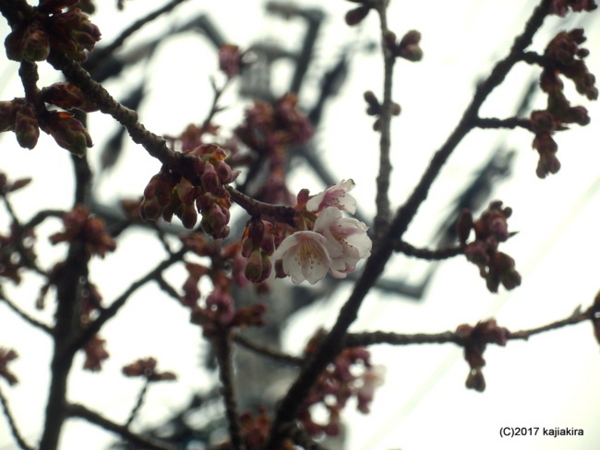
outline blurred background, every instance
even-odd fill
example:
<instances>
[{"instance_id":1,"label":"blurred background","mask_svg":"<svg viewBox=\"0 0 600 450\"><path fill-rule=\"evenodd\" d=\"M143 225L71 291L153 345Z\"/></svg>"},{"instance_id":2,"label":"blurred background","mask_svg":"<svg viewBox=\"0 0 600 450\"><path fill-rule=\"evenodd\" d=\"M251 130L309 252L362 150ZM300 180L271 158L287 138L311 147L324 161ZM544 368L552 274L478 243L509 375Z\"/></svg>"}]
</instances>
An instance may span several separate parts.
<instances>
[{"instance_id":1,"label":"blurred background","mask_svg":"<svg viewBox=\"0 0 600 450\"><path fill-rule=\"evenodd\" d=\"M372 131L373 118L366 115L363 91L372 90L381 97L383 75L377 16L373 12L357 28L344 25L344 13L355 5L345 1L280 3L224 0L215 4L190 0L136 33L97 77L117 100L130 103L146 127L157 134L179 135L189 123L202 123L212 103L211 77L221 84L216 49L225 42L250 50L254 64L226 91L219 104L228 108L215 117L224 137L239 123L253 98L274 99L291 90L298 91L300 105L317 126L313 141L291 152L288 181L291 193L307 187L313 194L342 179L354 179L360 219L368 223L373 218L379 135ZM520 233L502 246L515 260L524 283L512 292L489 293L475 266L458 257L439 263L424 263L398 255L391 260L377 287L370 292L352 329L435 333L494 317L511 331L532 328L569 316L578 305L588 308L598 290L600 179L600 107L577 94L568 80L566 92L571 104L588 107L592 124L556 134L562 170L542 181L535 176L538 153L531 148L532 134L524 130L477 130L469 134L453 154L404 238L413 245L432 248L447 240L448 221L465 205L482 212L490 200L499 199L514 209L509 225ZM345 431L327 447L351 450L392 449L416 450L447 446L469 449L592 449L599 440L598 418L600 360L591 325L585 323L486 350L486 391L481 394L463 387L469 370L460 349L450 345L394 347L383 345L371 347L373 363L385 366L385 382L376 392L370 415L362 415L349 403L344 412ZM538 2L522 1L405 2L392 0L388 12L389 27L400 37L411 28L422 32L423 61L416 63L399 60L395 70L393 98L402 106L402 114L392 122L392 202L398 207L412 190L433 155L457 124L477 85L503 56ZM189 324L188 311L152 284L136 292L118 317L107 324L102 333L110 355L99 374L73 370L68 397L123 423L135 403L142 381L122 378L120 367L146 355L157 357L160 369L176 372L180 381L152 386L133 429L177 442L186 450L204 449L222 439L226 431L222 408L215 394L216 373L205 365L211 354L197 327ZM87 154L94 169L94 211L108 220L118 220L118 200L138 197L161 164L122 135L113 119L95 112L87 117L94 145ZM40 208L70 209L74 183L70 156L44 134L34 151L19 148L12 133L0 136L0 170L13 179L32 176L33 184L13 195L16 214L27 220ZM352 281L333 282L330 278L312 288L282 280L269 298L274 323L255 338L298 355L318 327L330 327L352 289ZM39 438L47 393L51 340L25 324L0 302L0 346L17 349L20 357L11 366L21 383L3 391L28 442ZM116 252L92 263L92 277L107 305L166 255L153 230L136 227L123 232ZM546 97L534 86L540 69L520 63L482 107L481 117L528 116L531 110L545 108ZM296 371L288 367L266 365L263 358L247 358L239 349L240 403L248 407L272 401L284 394ZM600 12L548 18L531 47L540 52L558 31L585 26L591 54L586 60L591 73L600 74ZM102 2L92 19L104 34L100 44L111 43L128 24L167 3L159 0L127 1L121 13L113 2ZM63 450L123 448L115 435L75 418L67 423L61 446ZM52 307L40 313L34 306L42 280L31 275L18 287L2 280L4 292L37 317L51 321ZM503 426L582 428L585 437L543 437L499 438ZM49 268L64 255L64 246L52 247L45 237L62 228L59 220L46 222L38 231L40 264ZM0 54L0 92L4 101L23 95L16 64ZM5 421L0 419L0 450L16 449ZM62 79L48 65L40 64L40 87ZM181 266L167 271L172 285L179 289L187 275ZM181 228L175 223L164 230L174 246ZM0 215L1 232L6 232L9 222L4 210ZM84 364L80 354L74 367Z\"/></svg>"}]
</instances>

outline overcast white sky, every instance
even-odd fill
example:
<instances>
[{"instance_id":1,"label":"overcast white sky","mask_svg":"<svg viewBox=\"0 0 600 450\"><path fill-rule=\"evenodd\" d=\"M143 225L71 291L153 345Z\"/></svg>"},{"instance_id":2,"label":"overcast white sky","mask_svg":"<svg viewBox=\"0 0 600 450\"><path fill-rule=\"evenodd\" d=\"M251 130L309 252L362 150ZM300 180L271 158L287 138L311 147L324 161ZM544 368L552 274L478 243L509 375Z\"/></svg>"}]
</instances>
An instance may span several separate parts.
<instances>
[{"instance_id":1,"label":"overcast white sky","mask_svg":"<svg viewBox=\"0 0 600 450\"><path fill-rule=\"evenodd\" d=\"M475 267L459 258L443 263L424 301L416 303L372 291L353 330L383 330L403 332L440 332L493 316L511 330L534 327L569 315L577 305L589 306L598 290L600 155L600 107L575 94L568 94L571 102L588 106L593 123L557 135L562 171L542 181L535 176L537 153L531 149L532 136L525 131L472 133L454 154L443 172L444 181L436 187L406 236L415 245L430 245L428 238L456 192L487 158L497 143L504 142L518 151L513 178L499 186L493 194L515 210L509 226L520 233L505 246L523 276L523 285L512 293L489 294ZM489 347L485 354L487 389L483 395L463 388L468 369L459 349L448 346L397 348L382 346L373 349L374 362L387 365L386 384L377 392L371 415L363 416L347 408L349 428L347 450L388 449L418 450L442 447L476 449L590 450L600 439L598 420L600 354L589 324L584 324L532 338L528 343L511 343L505 348ZM473 86L507 50L507 43L521 29L536 1L405 2L392 0L389 13L390 28L400 35L411 28L422 32L425 57L421 64L397 63L394 96L404 110L393 124L394 173L392 191L397 205L410 191L432 155L456 124L473 91ZM93 406L119 421L126 418L140 384L105 376L141 355L157 355L163 368L177 370L182 383L153 388L148 399L148 420L158 423L174 408L186 404L186 395L209 384L207 376L197 369L198 339L196 328L183 329L178 323L187 323L187 312L157 298L155 289L144 288L106 330L111 355L102 374L75 374L70 389L70 398ZM336 102L329 108L316 142L339 178L354 178L361 209L372 214L378 137L370 131L371 119L364 115L363 91L381 92L380 55L355 52L350 77ZM203 119L210 102L209 76L216 72L216 61L204 39L192 34L165 42L148 68L151 97L140 109L141 120L155 133L177 133L189 122ZM0 304L0 346L16 347L22 357L11 366L23 381L14 388L2 387L29 442L34 442L41 428L48 373L38 370L51 346L45 337L21 324ZM67 208L71 201L71 169L67 154L44 137L33 152L20 149L9 134L1 141L0 169L14 177L34 175L34 185L13 199L26 219L38 206ZM244 47L259 38L281 39L291 47L303 30L299 25L266 19L258 1L225 0L217 3L189 1L172 16L144 30L139 40L206 10L232 42ZM126 282L146 272L148 251L161 252L148 246L146 234L129 232L116 255L96 264L95 280L108 302L121 293ZM330 15L319 45L317 64L326 65L358 36L377 40L378 25L373 14L359 32L343 25L343 15L353 4L339 0L324 6L317 2L298 1L326 8ZM127 169L106 178L103 183L117 183L105 200L114 200L117 192L139 194L159 163L140 156L141 149L130 146ZM328 306L306 312L291 325L285 345L297 353L314 327L332 324L350 286L341 289ZM116 13L111 2L103 2L95 19L107 43L130 21L167 2L161 1L127 1L125 13ZM485 104L481 114L502 117L511 114L533 72L524 66L507 79L507 84ZM112 436L94 427L75 422L67 426L62 450L103 449ZM586 437L499 439L500 426L584 428ZM23 95L13 64L3 61L0 67L2 100ZM90 152L92 160L116 125L96 112L90 126L96 145ZM600 74L600 26L588 26L591 71ZM387 276L405 277L412 264L399 257L389 267ZM560 19L549 19L534 47L539 50L561 23ZM293 179L294 188L322 189L307 173L300 171ZM124 83L107 86L117 96L135 84L140 72L128 75ZM0 421L0 449L14 449L5 422ZM222 120L232 125L241 112L241 104L234 104ZM35 294L21 293L20 304L31 306ZM176 353L165 336L175 338L181 353ZM147 261L132 261L123 254L129 251ZM43 262L57 257L56 251L49 248ZM130 320L140 327L134 334L128 326ZM136 346L117 346L120 338ZM53 76L49 69L43 69L44 80ZM535 106L542 109L544 100L540 95Z\"/></svg>"}]
</instances>

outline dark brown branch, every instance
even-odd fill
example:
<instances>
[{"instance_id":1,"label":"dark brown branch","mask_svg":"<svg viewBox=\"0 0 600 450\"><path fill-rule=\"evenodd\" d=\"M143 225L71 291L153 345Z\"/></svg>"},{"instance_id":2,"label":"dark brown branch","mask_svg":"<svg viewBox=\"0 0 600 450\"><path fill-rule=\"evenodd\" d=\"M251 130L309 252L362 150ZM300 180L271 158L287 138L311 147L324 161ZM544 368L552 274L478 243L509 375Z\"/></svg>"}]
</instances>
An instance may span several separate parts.
<instances>
[{"instance_id":1,"label":"dark brown branch","mask_svg":"<svg viewBox=\"0 0 600 450\"><path fill-rule=\"evenodd\" d=\"M243 335L239 333L235 333L233 339L238 344L249 350L257 353L257 354L265 356L277 361L296 366L301 366L305 362L304 358L293 356L258 344L253 342Z\"/></svg>"},{"instance_id":2,"label":"dark brown branch","mask_svg":"<svg viewBox=\"0 0 600 450\"><path fill-rule=\"evenodd\" d=\"M404 334L389 332L375 331L377 332L351 333L346 336L345 345L346 348L367 346L379 344L402 345L437 344L453 343L462 346L467 342L464 337L454 332L449 331L429 334L424 333L410 334ZM507 340L527 340L534 335L587 321L591 319L593 312L591 307L582 313L578 307L568 318L558 320L543 326L509 333Z\"/></svg>"},{"instance_id":3,"label":"dark brown branch","mask_svg":"<svg viewBox=\"0 0 600 450\"><path fill-rule=\"evenodd\" d=\"M446 259L463 254L465 250L460 247L451 247L443 249L433 250L426 248L417 248L410 244L404 241L397 241L394 245L394 250L403 254L425 260L439 260Z\"/></svg>"},{"instance_id":4,"label":"dark brown branch","mask_svg":"<svg viewBox=\"0 0 600 450\"><path fill-rule=\"evenodd\" d=\"M368 259L363 273L357 282L351 295L341 310L334 326L310 361L306 365L281 402L266 446L266 450L278 450L284 436L283 427L293 421L303 400L320 374L343 348L342 344L348 328L355 320L363 300L382 272L392 253L393 243L403 235L422 203L427 197L430 188L450 154L473 127L473 122L477 117L479 109L492 90L500 84L517 61L526 47L530 45L534 34L539 29L548 13L551 0L542 0L531 16L522 34L517 37L508 56L496 65L487 79L478 87L472 100L457 127L434 157L425 173L406 203L399 209L386 234Z\"/></svg>"},{"instance_id":5,"label":"dark brown branch","mask_svg":"<svg viewBox=\"0 0 600 450\"><path fill-rule=\"evenodd\" d=\"M6 417L11 433L18 445L20 449L25 450L33 450L35 449L27 444L17 428L16 423L12 415L8 406L8 402L0 387L0 403L1 403L4 415Z\"/></svg>"},{"instance_id":6,"label":"dark brown branch","mask_svg":"<svg viewBox=\"0 0 600 450\"><path fill-rule=\"evenodd\" d=\"M25 321L34 327L40 329L45 332L51 335L53 331L51 327L45 324L30 316L19 308L10 300L6 297L0 285L0 301L3 301L8 307Z\"/></svg>"},{"instance_id":7,"label":"dark brown branch","mask_svg":"<svg viewBox=\"0 0 600 450\"><path fill-rule=\"evenodd\" d=\"M261 202L250 197L236 190L230 186L225 186L230 195L232 200L243 208L253 217L274 217L279 221L294 225L293 222L295 212L292 208L285 206L276 206Z\"/></svg>"},{"instance_id":8,"label":"dark brown branch","mask_svg":"<svg viewBox=\"0 0 600 450\"><path fill-rule=\"evenodd\" d=\"M121 47L128 38L147 24L164 14L170 11L186 0L173 0L155 11L136 21L123 31L121 33L113 42L105 47L99 48L93 52L93 61L88 65L88 69L91 73L102 61L116 50Z\"/></svg>"},{"instance_id":9,"label":"dark brown branch","mask_svg":"<svg viewBox=\"0 0 600 450\"><path fill-rule=\"evenodd\" d=\"M390 203L388 194L392 169L390 158L391 138L392 98L392 87L393 71L395 60L395 56L387 43L386 36L389 32L387 24L387 1L383 0L377 0L377 9L380 18L381 38L381 42L384 64L383 100L379 117L380 130L379 171L376 179L377 189L376 200L377 212L373 224L375 240L377 242L381 239L390 220Z\"/></svg>"},{"instance_id":10,"label":"dark brown branch","mask_svg":"<svg viewBox=\"0 0 600 450\"><path fill-rule=\"evenodd\" d=\"M552 61L548 58L533 51L524 52L521 59L525 62L529 64L536 64L542 67L548 67L549 65L553 65Z\"/></svg>"},{"instance_id":11,"label":"dark brown branch","mask_svg":"<svg viewBox=\"0 0 600 450\"><path fill-rule=\"evenodd\" d=\"M224 330L211 340L218 364L219 372L219 376L222 386L221 392L223 397L230 434L231 445L233 450L245 450L245 443L242 434L241 427L234 390L233 375L233 370L231 356L231 343L229 334L229 330Z\"/></svg>"},{"instance_id":12,"label":"dark brown branch","mask_svg":"<svg viewBox=\"0 0 600 450\"><path fill-rule=\"evenodd\" d=\"M479 109L490 94L505 78L514 65L519 62L525 49L531 44L533 36L540 27L548 14L551 0L542 0L533 13L526 25L523 33L516 38L508 56L496 64L492 71L486 80L478 86L470 104L464 113L458 125L441 148L437 151L425 172L409 198L397 213L391 226L391 234L401 238L416 214L419 207L426 200L431 186L439 174L441 169L451 154L461 141L472 129L476 125Z\"/></svg>"},{"instance_id":13,"label":"dark brown branch","mask_svg":"<svg viewBox=\"0 0 600 450\"><path fill-rule=\"evenodd\" d=\"M147 392L150 384L149 378L146 378L143 387L138 396L136 403L132 409L129 416L127 422L126 420L125 428L129 428L142 406Z\"/></svg>"},{"instance_id":14,"label":"dark brown branch","mask_svg":"<svg viewBox=\"0 0 600 450\"><path fill-rule=\"evenodd\" d=\"M130 431L126 426L120 425L112 421L80 404L70 404L67 408L70 417L78 417L86 420L118 435L129 442L142 448L149 450L180 450L177 446L162 442L152 438L136 434Z\"/></svg>"},{"instance_id":15,"label":"dark brown branch","mask_svg":"<svg viewBox=\"0 0 600 450\"><path fill-rule=\"evenodd\" d=\"M531 123L528 119L519 118L515 117L503 119L493 118L479 118L475 119L474 124L475 127L485 129L497 129L504 128L513 129L518 127L523 128L530 131L532 130Z\"/></svg>"}]
</instances>

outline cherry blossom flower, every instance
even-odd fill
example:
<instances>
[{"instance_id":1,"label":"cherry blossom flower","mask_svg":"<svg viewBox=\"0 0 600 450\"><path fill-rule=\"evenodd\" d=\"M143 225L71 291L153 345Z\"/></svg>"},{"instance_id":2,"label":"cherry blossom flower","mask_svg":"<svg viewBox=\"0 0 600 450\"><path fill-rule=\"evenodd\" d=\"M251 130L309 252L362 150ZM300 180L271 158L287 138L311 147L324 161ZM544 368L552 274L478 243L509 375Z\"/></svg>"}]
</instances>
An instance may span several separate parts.
<instances>
[{"instance_id":1,"label":"cherry blossom flower","mask_svg":"<svg viewBox=\"0 0 600 450\"><path fill-rule=\"evenodd\" d=\"M342 181L329 187L324 191L316 195L309 199L306 205L306 210L313 212L320 212L328 207L333 207L354 214L356 210L356 202L355 198L347 193L355 187L355 182L351 179Z\"/></svg>"},{"instance_id":2,"label":"cherry blossom flower","mask_svg":"<svg viewBox=\"0 0 600 450\"><path fill-rule=\"evenodd\" d=\"M325 277L328 271L336 278L345 278L347 274L354 270L359 260L369 256L372 245L370 238L366 235L367 225L355 219L343 217L342 212L335 207L327 207L321 213L315 222L313 231L299 231L287 237L273 254L271 258L275 261L281 260L284 274L291 276L294 283L298 284L306 280L313 284Z\"/></svg>"},{"instance_id":3,"label":"cherry blossom flower","mask_svg":"<svg viewBox=\"0 0 600 450\"><path fill-rule=\"evenodd\" d=\"M315 284L318 281L324 278L331 265L332 261L326 248L327 240L323 235L313 231L299 231L284 239L272 256L273 261L281 260L284 273L291 276L293 283L298 284L306 280L311 284Z\"/></svg>"},{"instance_id":4,"label":"cherry blossom flower","mask_svg":"<svg viewBox=\"0 0 600 450\"><path fill-rule=\"evenodd\" d=\"M341 211L335 207L327 207L322 212L317 219L314 226L314 231L322 235L326 238L326 242L325 246L332 261L328 271L336 278L345 278L347 274L354 270L359 260L370 256L370 251L372 247L372 243L366 232L368 228L364 223L352 218L343 217Z\"/></svg>"}]
</instances>

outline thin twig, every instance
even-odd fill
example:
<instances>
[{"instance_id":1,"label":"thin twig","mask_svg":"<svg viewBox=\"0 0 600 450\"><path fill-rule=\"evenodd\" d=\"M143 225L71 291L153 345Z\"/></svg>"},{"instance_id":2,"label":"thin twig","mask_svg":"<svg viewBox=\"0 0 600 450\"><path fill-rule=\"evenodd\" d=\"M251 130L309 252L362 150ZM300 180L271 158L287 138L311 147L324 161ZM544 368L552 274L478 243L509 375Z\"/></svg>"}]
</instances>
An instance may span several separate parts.
<instances>
[{"instance_id":1,"label":"thin twig","mask_svg":"<svg viewBox=\"0 0 600 450\"><path fill-rule=\"evenodd\" d=\"M230 341L229 330L223 329L222 332L211 340L215 353L219 369L219 376L222 386L222 394L225 406L229 428L231 444L233 450L245 450L245 444L243 439L233 384L233 371L231 357L231 345Z\"/></svg>"},{"instance_id":2,"label":"thin twig","mask_svg":"<svg viewBox=\"0 0 600 450\"><path fill-rule=\"evenodd\" d=\"M68 412L71 417L78 417L86 420L118 435L127 441L142 448L149 450L180 450L179 447L145 436L133 433L126 426L120 425L112 421L80 404L71 404L66 407Z\"/></svg>"},{"instance_id":3,"label":"thin twig","mask_svg":"<svg viewBox=\"0 0 600 450\"><path fill-rule=\"evenodd\" d=\"M0 403L1 403L4 415L6 418L10 429L13 436L19 447L23 450L34 450L34 448L28 445L25 441L18 429L16 423L12 414L8 406L8 402L0 387Z\"/></svg>"},{"instance_id":4,"label":"thin twig","mask_svg":"<svg viewBox=\"0 0 600 450\"><path fill-rule=\"evenodd\" d=\"M166 281L162 275L163 274L160 274L156 276L156 281L160 288L171 297L179 302L182 296Z\"/></svg>"},{"instance_id":5,"label":"thin twig","mask_svg":"<svg viewBox=\"0 0 600 450\"><path fill-rule=\"evenodd\" d=\"M438 260L447 259L464 253L464 249L460 247L451 247L443 249L433 250L426 248L417 248L410 244L404 241L397 241L394 245L394 250L403 254L425 260Z\"/></svg>"},{"instance_id":6,"label":"thin twig","mask_svg":"<svg viewBox=\"0 0 600 450\"><path fill-rule=\"evenodd\" d=\"M45 332L51 335L53 331L51 327L45 324L30 316L14 304L14 302L8 299L0 286L0 300L6 303L8 307L25 321L34 327L40 329Z\"/></svg>"},{"instance_id":7,"label":"thin twig","mask_svg":"<svg viewBox=\"0 0 600 450\"><path fill-rule=\"evenodd\" d=\"M304 358L298 357L274 350L251 341L245 336L239 333L235 333L233 339L238 344L249 350L256 352L256 353L284 363L296 366L301 366L305 362Z\"/></svg>"},{"instance_id":8,"label":"thin twig","mask_svg":"<svg viewBox=\"0 0 600 450\"><path fill-rule=\"evenodd\" d=\"M379 117L380 131L379 171L376 179L377 189L376 200L377 212L373 222L374 234L376 243L380 241L390 220L390 203L388 194L392 169L390 158L391 139L392 97L392 89L393 71L395 60L395 56L387 43L386 36L389 32L387 24L387 1L383 0L377 0L377 9L379 14L381 27L381 42L383 55L384 67L383 100Z\"/></svg>"},{"instance_id":9,"label":"thin twig","mask_svg":"<svg viewBox=\"0 0 600 450\"><path fill-rule=\"evenodd\" d=\"M474 121L475 127L485 129L497 129L502 128L513 129L518 127L523 128L530 131L532 130L531 122L527 119L515 117L503 119L493 118L478 118Z\"/></svg>"},{"instance_id":10,"label":"thin twig","mask_svg":"<svg viewBox=\"0 0 600 450\"><path fill-rule=\"evenodd\" d=\"M128 418L125 424L125 428L129 428L143 404L150 382L146 377L144 385L138 396L136 403L132 409Z\"/></svg>"},{"instance_id":11,"label":"thin twig","mask_svg":"<svg viewBox=\"0 0 600 450\"><path fill-rule=\"evenodd\" d=\"M123 31L121 33L112 43L104 47L99 48L92 53L92 57L87 66L88 71L92 72L104 59L112 54L116 50L122 46L126 40L128 38L144 26L164 14L170 11L186 0L174 0L155 11L136 21Z\"/></svg>"},{"instance_id":12,"label":"thin twig","mask_svg":"<svg viewBox=\"0 0 600 450\"><path fill-rule=\"evenodd\" d=\"M344 344L346 348L369 346L379 344L401 345L438 344L453 343L459 345L465 345L465 338L456 332L448 331L440 333L430 333L403 334L391 332L376 331L377 332L351 333L347 335ZM534 335L590 320L592 316L592 306L589 309L583 312L578 309L567 318L558 320L539 327L512 332L508 333L507 340L527 340Z\"/></svg>"}]
</instances>

